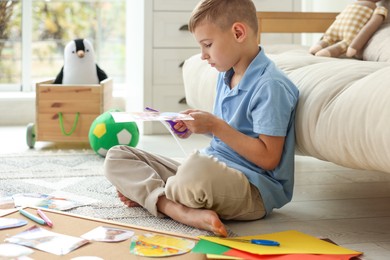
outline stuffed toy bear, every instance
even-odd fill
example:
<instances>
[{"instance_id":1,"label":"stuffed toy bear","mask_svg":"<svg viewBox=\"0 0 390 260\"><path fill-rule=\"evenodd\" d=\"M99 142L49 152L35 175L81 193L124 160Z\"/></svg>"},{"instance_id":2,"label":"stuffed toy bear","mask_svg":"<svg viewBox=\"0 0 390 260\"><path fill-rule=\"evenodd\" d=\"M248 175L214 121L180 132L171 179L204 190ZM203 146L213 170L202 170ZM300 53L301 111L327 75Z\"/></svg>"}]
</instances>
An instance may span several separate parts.
<instances>
[{"instance_id":1,"label":"stuffed toy bear","mask_svg":"<svg viewBox=\"0 0 390 260\"><path fill-rule=\"evenodd\" d=\"M317 56L338 57L344 54L348 57L353 57L359 55L365 45L371 37L380 26L386 18L388 10L384 7L375 5L381 0L358 0L349 5L337 16L335 20L322 37L321 40L310 48L310 53Z\"/></svg>"},{"instance_id":2,"label":"stuffed toy bear","mask_svg":"<svg viewBox=\"0 0 390 260\"><path fill-rule=\"evenodd\" d=\"M64 65L54 81L54 84L99 84L102 80L107 79L107 75L95 62L95 56L93 48L91 42L86 39L76 39L66 44L64 51Z\"/></svg>"}]
</instances>

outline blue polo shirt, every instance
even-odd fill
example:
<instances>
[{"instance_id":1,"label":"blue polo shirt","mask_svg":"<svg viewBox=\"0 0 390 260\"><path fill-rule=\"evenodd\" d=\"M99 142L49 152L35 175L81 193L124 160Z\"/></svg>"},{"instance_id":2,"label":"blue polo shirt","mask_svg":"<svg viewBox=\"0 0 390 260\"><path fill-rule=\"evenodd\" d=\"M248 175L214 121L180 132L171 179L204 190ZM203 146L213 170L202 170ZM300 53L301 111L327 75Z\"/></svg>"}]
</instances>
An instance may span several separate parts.
<instances>
[{"instance_id":1,"label":"blue polo shirt","mask_svg":"<svg viewBox=\"0 0 390 260\"><path fill-rule=\"evenodd\" d=\"M217 85L217 93L214 108L214 114L225 121L233 128L249 136L256 138L261 134L272 136L285 136L285 142L282 157L278 166L273 170L265 170L244 158L215 136L213 137L209 147L205 148L202 152L215 157L228 166L236 169L245 174L249 181L258 188L261 194L267 214L271 212L273 208L279 208L291 201L294 182L294 157L295 141L294 122L296 105L298 100L299 92L297 88L288 78L265 54L262 48L249 66L239 84L230 90L230 82L234 73L233 69L219 74Z\"/></svg>"}]
</instances>

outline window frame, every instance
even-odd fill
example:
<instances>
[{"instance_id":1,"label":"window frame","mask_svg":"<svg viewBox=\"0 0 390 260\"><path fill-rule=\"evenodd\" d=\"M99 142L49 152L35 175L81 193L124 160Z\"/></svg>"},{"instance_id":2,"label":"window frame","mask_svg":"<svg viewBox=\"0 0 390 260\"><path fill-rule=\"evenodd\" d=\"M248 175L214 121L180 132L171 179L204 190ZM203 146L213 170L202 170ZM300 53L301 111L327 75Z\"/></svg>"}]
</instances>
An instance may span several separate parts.
<instances>
[{"instance_id":1,"label":"window frame","mask_svg":"<svg viewBox=\"0 0 390 260\"><path fill-rule=\"evenodd\" d=\"M32 49L31 45L32 39L32 9L33 1L23 1L22 4L22 58L21 65L22 63L21 87L20 92L32 92L33 88L31 80L31 69Z\"/></svg>"}]
</instances>

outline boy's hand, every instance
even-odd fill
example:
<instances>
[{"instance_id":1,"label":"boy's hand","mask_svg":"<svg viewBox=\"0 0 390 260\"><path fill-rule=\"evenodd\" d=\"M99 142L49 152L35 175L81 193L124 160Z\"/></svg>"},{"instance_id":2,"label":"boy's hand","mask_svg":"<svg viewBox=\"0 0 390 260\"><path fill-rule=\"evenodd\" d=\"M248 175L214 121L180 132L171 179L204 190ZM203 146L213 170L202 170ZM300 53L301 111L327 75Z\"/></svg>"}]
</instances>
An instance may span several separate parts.
<instances>
[{"instance_id":1,"label":"boy's hand","mask_svg":"<svg viewBox=\"0 0 390 260\"><path fill-rule=\"evenodd\" d=\"M178 121L174 122L177 123L172 127L177 131L173 132L180 138L185 139L189 137L192 133L189 129L187 127L183 121ZM179 132L183 132L183 134L177 133ZM186 131L187 129L189 130L187 131Z\"/></svg>"},{"instance_id":2,"label":"boy's hand","mask_svg":"<svg viewBox=\"0 0 390 260\"><path fill-rule=\"evenodd\" d=\"M194 120L182 121L185 125L191 132L199 134L205 134L212 133L213 131L213 127L215 127L217 122L218 118L212 114L208 112L197 110L187 110L181 113L189 114L192 118L193 116Z\"/></svg>"}]
</instances>

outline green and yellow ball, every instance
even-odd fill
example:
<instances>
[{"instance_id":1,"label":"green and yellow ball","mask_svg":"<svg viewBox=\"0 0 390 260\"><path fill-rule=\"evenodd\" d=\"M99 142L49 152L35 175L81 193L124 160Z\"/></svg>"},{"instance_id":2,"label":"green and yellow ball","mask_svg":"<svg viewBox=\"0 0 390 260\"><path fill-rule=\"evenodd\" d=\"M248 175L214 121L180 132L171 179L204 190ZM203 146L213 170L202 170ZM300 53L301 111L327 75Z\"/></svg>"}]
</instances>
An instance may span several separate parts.
<instances>
[{"instance_id":1,"label":"green and yellow ball","mask_svg":"<svg viewBox=\"0 0 390 260\"><path fill-rule=\"evenodd\" d=\"M118 112L121 110L115 109L106 112L100 115L95 119L91 125L89 132L89 140L91 148L100 156L105 157L107 153L110 148L116 145L127 145L135 148L138 143L139 139L139 130L137 124L134 122L123 122L119 123L115 122L110 112Z\"/></svg>"}]
</instances>

